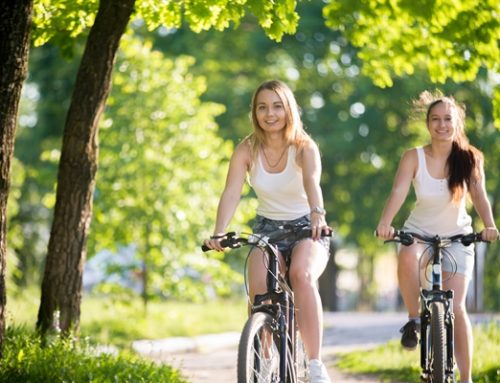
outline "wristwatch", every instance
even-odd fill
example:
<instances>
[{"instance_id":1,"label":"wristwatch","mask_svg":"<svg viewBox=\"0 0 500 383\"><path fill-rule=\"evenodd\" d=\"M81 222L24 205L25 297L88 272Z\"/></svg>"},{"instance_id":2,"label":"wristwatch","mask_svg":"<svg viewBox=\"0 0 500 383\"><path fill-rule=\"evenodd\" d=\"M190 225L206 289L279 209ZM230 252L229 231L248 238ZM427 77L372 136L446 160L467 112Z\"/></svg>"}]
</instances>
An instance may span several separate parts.
<instances>
[{"instance_id":1,"label":"wristwatch","mask_svg":"<svg viewBox=\"0 0 500 383\"><path fill-rule=\"evenodd\" d=\"M326 211L323 207L317 206L316 206L311 209L311 213L316 213L322 215L326 215Z\"/></svg>"}]
</instances>

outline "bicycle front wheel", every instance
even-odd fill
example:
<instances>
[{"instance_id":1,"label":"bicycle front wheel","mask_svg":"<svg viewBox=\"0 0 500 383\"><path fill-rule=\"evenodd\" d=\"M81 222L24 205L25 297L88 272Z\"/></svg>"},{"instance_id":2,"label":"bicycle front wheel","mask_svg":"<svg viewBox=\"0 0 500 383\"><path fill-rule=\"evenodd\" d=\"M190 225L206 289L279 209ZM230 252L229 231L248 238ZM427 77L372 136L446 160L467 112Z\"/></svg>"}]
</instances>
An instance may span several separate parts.
<instances>
[{"instance_id":1,"label":"bicycle front wheel","mask_svg":"<svg viewBox=\"0 0 500 383\"><path fill-rule=\"evenodd\" d=\"M445 316L445 308L443 302L433 302L430 304L431 318L431 343L430 347L431 359L431 374L433 383L445 383L446 381L445 371L446 365L446 339Z\"/></svg>"},{"instance_id":2,"label":"bicycle front wheel","mask_svg":"<svg viewBox=\"0 0 500 383\"><path fill-rule=\"evenodd\" d=\"M239 345L238 354L238 363L237 367L238 383L285 382L287 378L284 376L280 376L280 341L281 337L279 333L274 319L268 313L257 312L249 318L242 332ZM287 358L287 370L293 367L293 359ZM290 355L289 350L286 354Z\"/></svg>"},{"instance_id":3,"label":"bicycle front wheel","mask_svg":"<svg viewBox=\"0 0 500 383\"><path fill-rule=\"evenodd\" d=\"M308 360L304 344L300 335L300 332L297 331L295 342L295 361L297 369L296 368L297 374L297 383L305 383L309 381Z\"/></svg>"}]
</instances>

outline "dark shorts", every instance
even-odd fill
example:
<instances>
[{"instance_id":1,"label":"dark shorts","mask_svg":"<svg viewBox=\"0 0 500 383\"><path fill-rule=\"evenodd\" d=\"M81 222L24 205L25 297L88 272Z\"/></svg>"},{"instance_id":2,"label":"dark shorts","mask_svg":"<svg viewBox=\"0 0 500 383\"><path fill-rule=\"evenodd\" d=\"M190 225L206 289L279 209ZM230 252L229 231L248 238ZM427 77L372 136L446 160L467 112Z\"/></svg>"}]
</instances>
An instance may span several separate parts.
<instances>
[{"instance_id":1,"label":"dark shorts","mask_svg":"<svg viewBox=\"0 0 500 383\"><path fill-rule=\"evenodd\" d=\"M256 233L265 235L277 230L282 226L286 224L310 224L310 219L309 214L293 220L288 221L286 220L273 220L257 215L256 220L253 226L253 232ZM290 239L286 239L281 241L277 242L278 249L286 260L288 265L290 261L293 248L300 240ZM330 237L322 237L319 241L326 250L329 256Z\"/></svg>"}]
</instances>

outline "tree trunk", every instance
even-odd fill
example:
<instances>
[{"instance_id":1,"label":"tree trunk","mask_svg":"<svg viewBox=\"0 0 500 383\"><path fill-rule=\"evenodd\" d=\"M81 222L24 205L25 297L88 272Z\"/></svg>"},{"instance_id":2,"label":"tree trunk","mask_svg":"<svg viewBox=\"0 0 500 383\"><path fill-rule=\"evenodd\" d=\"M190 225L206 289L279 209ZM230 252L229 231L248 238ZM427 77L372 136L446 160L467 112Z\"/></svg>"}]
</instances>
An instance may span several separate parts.
<instances>
[{"instance_id":1,"label":"tree trunk","mask_svg":"<svg viewBox=\"0 0 500 383\"><path fill-rule=\"evenodd\" d=\"M10 184L10 172L14 146L18 110L22 87L27 74L28 62L28 55L30 44L30 34L33 0L5 0L0 3L0 131L0 359L3 355L5 327L6 285L5 280L6 258L6 219L7 203Z\"/></svg>"},{"instance_id":2,"label":"tree trunk","mask_svg":"<svg viewBox=\"0 0 500 383\"><path fill-rule=\"evenodd\" d=\"M363 310L369 310L373 309L374 301L374 264L375 260L373 255L363 254L365 253L360 252L358 268L358 272L360 280L360 288L358 305L358 309Z\"/></svg>"},{"instance_id":3,"label":"tree trunk","mask_svg":"<svg viewBox=\"0 0 500 383\"><path fill-rule=\"evenodd\" d=\"M319 292L321 297L323 308L330 311L338 311L338 292L337 285L339 269L335 259L337 247L337 243L332 237L330 241L329 258L327 265L323 273L319 279Z\"/></svg>"},{"instance_id":4,"label":"tree trunk","mask_svg":"<svg viewBox=\"0 0 500 383\"><path fill-rule=\"evenodd\" d=\"M79 328L83 266L86 258L86 243L92 212L92 203L98 159L98 123L109 93L113 67L120 40L131 17L135 0L101 0L94 24L90 31L77 76L73 95L65 124L61 156L59 167L55 209L42 285L41 300L38 316L37 327L43 334L50 329L54 320L54 314L57 310L60 317L60 329L66 334L70 331L78 332Z\"/></svg>"}]
</instances>

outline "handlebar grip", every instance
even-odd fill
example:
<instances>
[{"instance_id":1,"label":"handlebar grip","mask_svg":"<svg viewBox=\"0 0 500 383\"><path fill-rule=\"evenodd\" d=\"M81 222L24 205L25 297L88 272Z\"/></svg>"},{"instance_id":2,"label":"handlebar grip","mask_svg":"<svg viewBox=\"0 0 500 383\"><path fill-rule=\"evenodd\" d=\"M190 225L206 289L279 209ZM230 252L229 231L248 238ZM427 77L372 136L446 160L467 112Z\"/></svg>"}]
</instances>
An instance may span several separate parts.
<instances>
[{"instance_id":1,"label":"handlebar grip","mask_svg":"<svg viewBox=\"0 0 500 383\"><path fill-rule=\"evenodd\" d=\"M464 246L468 246L475 242L480 242L482 241L482 237L481 233L471 233L467 235L466 235L461 238L461 241Z\"/></svg>"},{"instance_id":2,"label":"handlebar grip","mask_svg":"<svg viewBox=\"0 0 500 383\"><path fill-rule=\"evenodd\" d=\"M413 244L415 241L415 240L414 236L410 233L400 230L396 230L394 236L395 238L398 237L400 243L405 246L409 246Z\"/></svg>"},{"instance_id":3,"label":"handlebar grip","mask_svg":"<svg viewBox=\"0 0 500 383\"><path fill-rule=\"evenodd\" d=\"M230 240L226 238L225 238L220 241L220 244L223 248L234 247L235 242ZM214 249L212 249L203 244L201 247L202 251L205 252L212 250Z\"/></svg>"}]
</instances>

